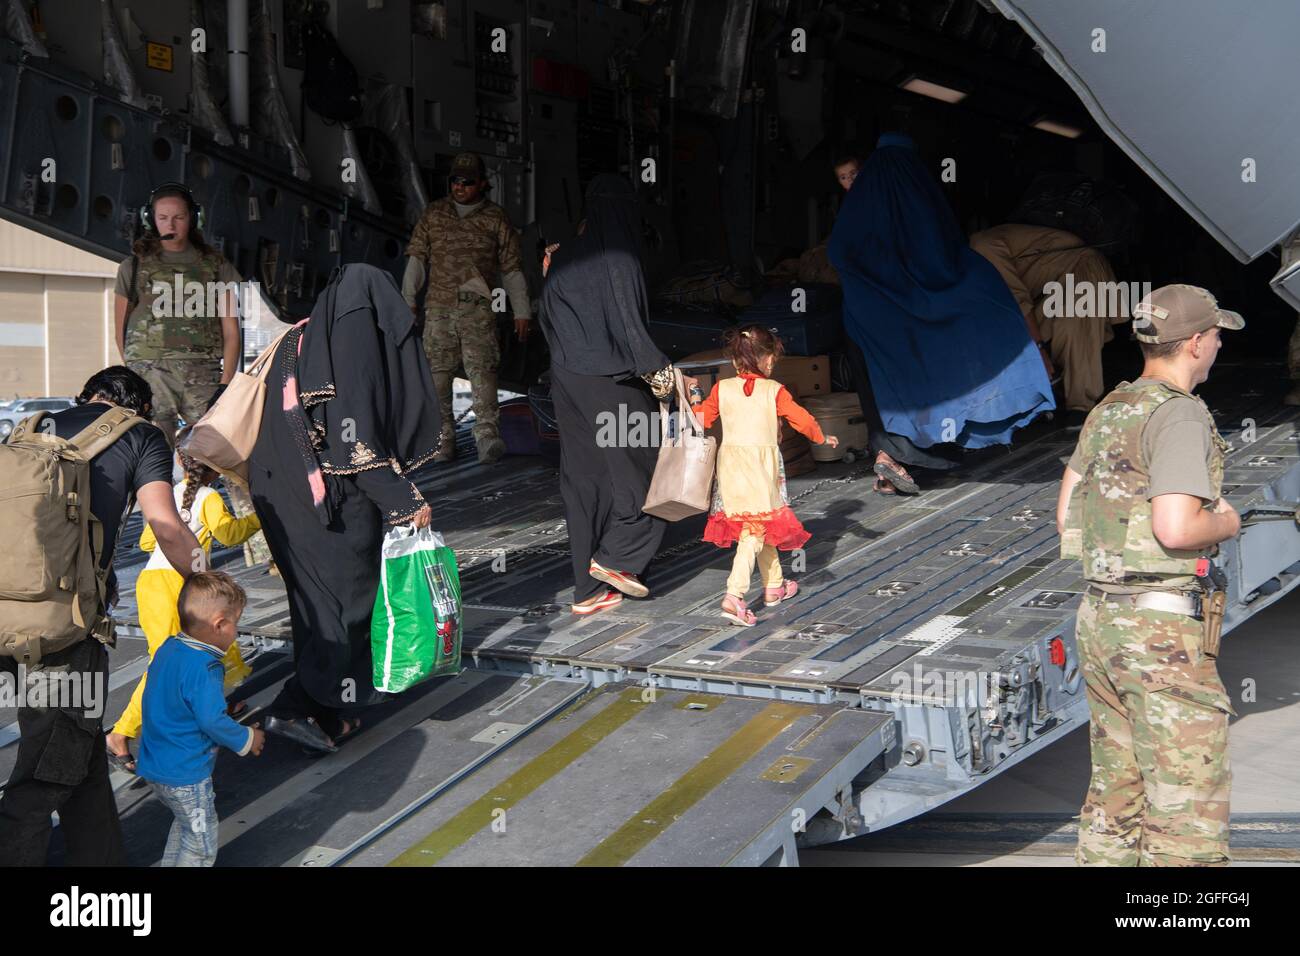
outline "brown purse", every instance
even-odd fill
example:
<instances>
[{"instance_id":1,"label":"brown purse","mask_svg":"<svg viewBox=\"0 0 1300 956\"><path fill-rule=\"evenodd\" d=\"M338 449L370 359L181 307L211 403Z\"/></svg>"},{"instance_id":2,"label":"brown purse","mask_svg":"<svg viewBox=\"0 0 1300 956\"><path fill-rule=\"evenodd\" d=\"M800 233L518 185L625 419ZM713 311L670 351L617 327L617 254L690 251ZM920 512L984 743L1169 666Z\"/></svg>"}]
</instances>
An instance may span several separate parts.
<instances>
[{"instance_id":1,"label":"brown purse","mask_svg":"<svg viewBox=\"0 0 1300 956\"><path fill-rule=\"evenodd\" d=\"M246 372L237 372L216 403L193 427L181 450L188 455L246 486L248 482L248 462L259 434L266 395L266 382L274 353L291 327L273 341L259 356Z\"/></svg>"},{"instance_id":2,"label":"brown purse","mask_svg":"<svg viewBox=\"0 0 1300 956\"><path fill-rule=\"evenodd\" d=\"M717 451L716 439L706 435L687 399L682 373L674 368L673 372L679 410L677 435L674 441L668 439L669 409L667 401L660 402L661 438L658 460L642 511L669 521L676 521L705 511L709 508Z\"/></svg>"}]
</instances>

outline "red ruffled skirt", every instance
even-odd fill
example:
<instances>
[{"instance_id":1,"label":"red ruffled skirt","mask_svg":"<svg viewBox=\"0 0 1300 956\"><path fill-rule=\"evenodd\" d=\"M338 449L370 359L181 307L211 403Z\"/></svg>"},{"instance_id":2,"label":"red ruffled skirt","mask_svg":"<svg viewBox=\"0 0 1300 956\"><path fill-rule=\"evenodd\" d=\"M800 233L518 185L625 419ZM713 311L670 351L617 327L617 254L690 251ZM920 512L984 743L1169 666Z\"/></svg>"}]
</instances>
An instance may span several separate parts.
<instances>
[{"instance_id":1,"label":"red ruffled skirt","mask_svg":"<svg viewBox=\"0 0 1300 956\"><path fill-rule=\"evenodd\" d=\"M703 540L725 548L733 546L744 533L764 537L764 543L782 550L792 550L802 547L811 537L788 505L773 511L755 514L743 514L731 515L718 511L710 513L703 536Z\"/></svg>"}]
</instances>

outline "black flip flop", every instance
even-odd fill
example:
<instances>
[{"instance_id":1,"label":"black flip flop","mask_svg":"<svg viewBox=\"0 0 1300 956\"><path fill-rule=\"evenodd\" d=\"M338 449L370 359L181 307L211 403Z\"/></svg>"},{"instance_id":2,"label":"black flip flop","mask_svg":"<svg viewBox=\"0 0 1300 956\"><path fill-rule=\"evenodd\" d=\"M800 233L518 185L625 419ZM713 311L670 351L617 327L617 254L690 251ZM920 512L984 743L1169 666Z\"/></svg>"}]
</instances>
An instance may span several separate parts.
<instances>
[{"instance_id":1,"label":"black flip flop","mask_svg":"<svg viewBox=\"0 0 1300 956\"><path fill-rule=\"evenodd\" d=\"M873 491L878 494L886 496L894 496L898 493L889 482L878 476L873 483Z\"/></svg>"},{"instance_id":2,"label":"black flip flop","mask_svg":"<svg viewBox=\"0 0 1300 956\"><path fill-rule=\"evenodd\" d=\"M340 729L345 722L351 724L350 729L329 735L336 745L358 734L362 728L362 721L358 718L339 718Z\"/></svg>"},{"instance_id":3,"label":"black flip flop","mask_svg":"<svg viewBox=\"0 0 1300 956\"><path fill-rule=\"evenodd\" d=\"M129 753L125 754L118 754L108 750L107 754L110 764L117 770L126 774L133 775L137 775L137 761L135 756Z\"/></svg>"},{"instance_id":4,"label":"black flip flop","mask_svg":"<svg viewBox=\"0 0 1300 956\"><path fill-rule=\"evenodd\" d=\"M895 466L885 462L876 462L873 467L873 471L880 477L892 483L897 491L912 494L918 494L920 489L918 485L900 469Z\"/></svg>"}]
</instances>

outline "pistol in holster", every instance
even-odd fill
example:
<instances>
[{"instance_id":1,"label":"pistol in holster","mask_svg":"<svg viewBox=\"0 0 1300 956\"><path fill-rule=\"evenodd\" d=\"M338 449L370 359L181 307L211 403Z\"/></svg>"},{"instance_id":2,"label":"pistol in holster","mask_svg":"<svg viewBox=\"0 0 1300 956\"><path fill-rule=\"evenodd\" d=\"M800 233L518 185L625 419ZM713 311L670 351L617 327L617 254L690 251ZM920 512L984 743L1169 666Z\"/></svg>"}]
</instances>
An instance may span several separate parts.
<instances>
[{"instance_id":1,"label":"pistol in holster","mask_svg":"<svg viewBox=\"0 0 1300 956\"><path fill-rule=\"evenodd\" d=\"M1202 631L1201 646L1202 653L1208 658L1217 658L1220 648L1222 629L1227 598L1227 582L1226 577L1213 561L1207 558L1203 558L1198 561L1196 573L1204 588L1200 602L1203 627Z\"/></svg>"}]
</instances>

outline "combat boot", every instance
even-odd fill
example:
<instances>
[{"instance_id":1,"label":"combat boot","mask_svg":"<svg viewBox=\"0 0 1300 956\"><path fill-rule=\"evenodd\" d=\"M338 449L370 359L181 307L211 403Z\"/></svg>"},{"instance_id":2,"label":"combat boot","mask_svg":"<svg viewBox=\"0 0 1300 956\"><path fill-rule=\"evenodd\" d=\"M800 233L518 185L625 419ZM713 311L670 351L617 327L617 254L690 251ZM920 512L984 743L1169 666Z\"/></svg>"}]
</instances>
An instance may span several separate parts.
<instances>
[{"instance_id":1,"label":"combat boot","mask_svg":"<svg viewBox=\"0 0 1300 956\"><path fill-rule=\"evenodd\" d=\"M477 440L476 444L478 453L478 457L481 464L493 464L500 460L506 451L505 441L497 435L490 435Z\"/></svg>"},{"instance_id":2,"label":"combat boot","mask_svg":"<svg viewBox=\"0 0 1300 956\"><path fill-rule=\"evenodd\" d=\"M435 462L450 462L455 460L457 452L456 439L454 428L444 428L440 436L440 442L434 458Z\"/></svg>"},{"instance_id":3,"label":"combat boot","mask_svg":"<svg viewBox=\"0 0 1300 956\"><path fill-rule=\"evenodd\" d=\"M495 368L476 367L470 375L475 423L473 428L480 464L492 464L500 460L506 451L506 446L499 433L499 412L497 390L497 373Z\"/></svg>"}]
</instances>

